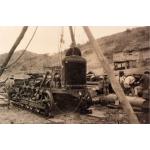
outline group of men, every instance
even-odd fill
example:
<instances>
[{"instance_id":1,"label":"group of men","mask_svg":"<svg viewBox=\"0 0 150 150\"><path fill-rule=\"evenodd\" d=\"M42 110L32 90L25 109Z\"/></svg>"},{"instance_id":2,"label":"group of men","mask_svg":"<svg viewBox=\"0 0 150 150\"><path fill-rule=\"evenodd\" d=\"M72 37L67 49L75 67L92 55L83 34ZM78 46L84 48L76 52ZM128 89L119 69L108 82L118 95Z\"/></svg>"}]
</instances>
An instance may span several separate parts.
<instances>
[{"instance_id":1,"label":"group of men","mask_svg":"<svg viewBox=\"0 0 150 150\"><path fill-rule=\"evenodd\" d=\"M150 111L150 73L149 71L145 71L141 76L135 74L126 76L125 77L124 72L120 72L119 75L119 80L120 84L122 87L125 93L125 94L129 95L130 94L134 96L139 96L144 98L145 100L142 105L142 109L143 113L142 116L144 123L150 123L150 115L149 117Z\"/></svg>"},{"instance_id":2,"label":"group of men","mask_svg":"<svg viewBox=\"0 0 150 150\"><path fill-rule=\"evenodd\" d=\"M150 100L150 73L149 71L145 71L144 74L140 77L135 74L126 76L124 72L122 71L120 71L118 76L116 77L120 84L126 95L139 96L144 97L142 98ZM12 75L6 80L5 84L5 88L8 95L8 99L10 100L11 98L11 94L14 84L15 84L14 80L14 76ZM111 86L110 81L107 75L105 75L103 79L101 84L103 88L103 92L106 96L107 95L111 92L110 91ZM53 81L54 79L55 86L56 86L60 87L61 85L60 75L57 73L55 73Z\"/></svg>"},{"instance_id":3,"label":"group of men","mask_svg":"<svg viewBox=\"0 0 150 150\"><path fill-rule=\"evenodd\" d=\"M119 82L126 95L132 94L133 96L135 92L134 91L134 87L135 79L134 75L130 75L126 76L125 75L123 71L120 71L119 74L119 76L117 76L117 79Z\"/></svg>"},{"instance_id":4,"label":"group of men","mask_svg":"<svg viewBox=\"0 0 150 150\"><path fill-rule=\"evenodd\" d=\"M56 72L53 74L48 71L47 74L46 80L46 84L48 87L52 86L50 87L60 88L61 86L61 74L58 72Z\"/></svg>"},{"instance_id":5,"label":"group of men","mask_svg":"<svg viewBox=\"0 0 150 150\"><path fill-rule=\"evenodd\" d=\"M121 72L120 70L119 75L117 78L126 95L130 95L130 94L134 96L144 96L142 97L147 98L143 95L146 95L143 93L147 92L145 93L149 93L150 87L150 75L149 71L145 71L143 75L141 76L136 75L136 74L126 76L124 72L122 70Z\"/></svg>"},{"instance_id":6,"label":"group of men","mask_svg":"<svg viewBox=\"0 0 150 150\"><path fill-rule=\"evenodd\" d=\"M145 71L143 75L134 74L132 75L125 75L124 71L120 71L118 76L116 76L116 78L119 82L126 95L137 96L143 97L144 98L149 99L150 87L150 75L149 71ZM102 89L103 93L103 94L107 95L112 92L109 90L112 90L113 92L110 81L107 75L104 75L103 80L100 80L99 86L102 87L99 89Z\"/></svg>"}]
</instances>

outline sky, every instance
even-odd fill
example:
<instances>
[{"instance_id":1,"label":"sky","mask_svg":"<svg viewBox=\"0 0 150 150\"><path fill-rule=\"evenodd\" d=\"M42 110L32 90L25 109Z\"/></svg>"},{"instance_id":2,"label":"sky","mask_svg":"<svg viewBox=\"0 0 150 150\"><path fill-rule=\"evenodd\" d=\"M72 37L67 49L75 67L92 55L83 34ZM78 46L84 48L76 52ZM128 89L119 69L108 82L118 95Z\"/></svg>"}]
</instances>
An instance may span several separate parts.
<instances>
[{"instance_id":1,"label":"sky","mask_svg":"<svg viewBox=\"0 0 150 150\"><path fill-rule=\"evenodd\" d=\"M44 54L46 53L51 54L59 52L60 37L63 29L64 37L64 44L62 44L62 46L61 50L65 49L69 47L71 43L71 40L68 27L54 26L56 27L50 26L44 26L42 27L38 27L38 29L36 33L34 38L30 44L27 50L28 50L35 53ZM20 33L22 27L16 26L14 27L10 26L6 27L8 26L2 27L1 25L0 30L0 54L8 52L14 43L16 39ZM108 26L104 27L100 26L91 27L90 28L95 38L98 38L114 34L116 33L125 31L127 29L132 28L134 27L128 26L115 26ZM74 27L76 43L78 43L82 44L87 42L88 40L82 28L83 27L77 26L79 27ZM35 27L29 27L23 39L19 45L16 50L21 50L25 48L32 35L34 31Z\"/></svg>"}]
</instances>

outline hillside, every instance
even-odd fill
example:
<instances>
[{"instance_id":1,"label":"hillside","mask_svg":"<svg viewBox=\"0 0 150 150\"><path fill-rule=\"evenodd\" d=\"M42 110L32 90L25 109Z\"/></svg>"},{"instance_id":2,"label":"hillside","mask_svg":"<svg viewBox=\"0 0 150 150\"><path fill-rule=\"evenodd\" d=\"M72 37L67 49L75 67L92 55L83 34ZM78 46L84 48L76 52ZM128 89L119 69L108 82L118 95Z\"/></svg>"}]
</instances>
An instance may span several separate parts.
<instances>
[{"instance_id":1,"label":"hillside","mask_svg":"<svg viewBox=\"0 0 150 150\"><path fill-rule=\"evenodd\" d=\"M111 64L112 62L112 57L113 53L121 51L136 50L140 50L141 48L148 47L150 46L149 40L150 38L150 27L138 27L140 28L136 28L129 30L129 29L125 31L120 33L114 34L113 35L97 39L99 44L105 55L108 59ZM6 73L10 73L29 72L33 71L36 72L40 72L42 71L44 66L48 66L57 65L59 64L59 58L60 58L59 54L52 54L54 55L50 56L47 54L38 54L27 51L19 61L9 69ZM83 55L87 60L88 70L92 70L97 73L101 73L103 72L101 66L99 65L95 55L89 43L85 43L87 44L79 45L79 47L81 50ZM22 50L16 52L11 59L10 64L22 53ZM2 64L7 54L3 54L1 55L0 56L0 64ZM64 51L63 54L64 56Z\"/></svg>"},{"instance_id":2,"label":"hillside","mask_svg":"<svg viewBox=\"0 0 150 150\"><path fill-rule=\"evenodd\" d=\"M143 48L150 47L150 27L139 27L137 28L129 29L123 32L122 32L108 36L97 39L98 42L101 48L105 55L108 59L111 65L112 62L112 58L113 54L114 53L122 51L139 50ZM89 43L84 44L86 45L80 45L80 47L82 50L83 55L87 60L88 62L88 66L89 70L92 70L98 73L102 73L103 71L98 62Z\"/></svg>"}]
</instances>

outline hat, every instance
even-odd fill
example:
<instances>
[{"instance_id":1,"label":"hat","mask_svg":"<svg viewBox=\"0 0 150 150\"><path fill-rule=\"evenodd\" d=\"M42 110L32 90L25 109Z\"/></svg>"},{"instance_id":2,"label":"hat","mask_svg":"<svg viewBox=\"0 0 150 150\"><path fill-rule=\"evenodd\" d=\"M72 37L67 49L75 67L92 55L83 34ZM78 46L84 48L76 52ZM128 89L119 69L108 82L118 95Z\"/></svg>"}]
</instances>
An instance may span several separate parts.
<instances>
[{"instance_id":1,"label":"hat","mask_svg":"<svg viewBox=\"0 0 150 150\"><path fill-rule=\"evenodd\" d=\"M144 74L150 74L150 72L149 71L145 71Z\"/></svg>"},{"instance_id":2,"label":"hat","mask_svg":"<svg viewBox=\"0 0 150 150\"><path fill-rule=\"evenodd\" d=\"M14 79L14 75L12 75L11 74L10 79Z\"/></svg>"},{"instance_id":3,"label":"hat","mask_svg":"<svg viewBox=\"0 0 150 150\"><path fill-rule=\"evenodd\" d=\"M124 75L124 71L119 71L119 75L122 76Z\"/></svg>"}]
</instances>

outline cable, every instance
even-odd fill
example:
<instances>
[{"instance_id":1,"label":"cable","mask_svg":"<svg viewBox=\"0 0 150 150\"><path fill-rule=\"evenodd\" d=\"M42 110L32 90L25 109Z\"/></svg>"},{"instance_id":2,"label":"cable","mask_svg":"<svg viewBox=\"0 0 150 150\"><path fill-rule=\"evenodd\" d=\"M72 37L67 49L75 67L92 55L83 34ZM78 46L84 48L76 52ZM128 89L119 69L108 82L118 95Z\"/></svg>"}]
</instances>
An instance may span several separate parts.
<instances>
[{"instance_id":1,"label":"cable","mask_svg":"<svg viewBox=\"0 0 150 150\"><path fill-rule=\"evenodd\" d=\"M9 68L13 65L17 63L18 61L24 54L27 50L27 48L28 48L36 33L38 28L38 26L37 26L34 31L31 37L31 38L25 48L21 54L16 60L6 67L6 69Z\"/></svg>"},{"instance_id":2,"label":"cable","mask_svg":"<svg viewBox=\"0 0 150 150\"><path fill-rule=\"evenodd\" d=\"M62 50L61 52L62 48L62 47L64 43L64 27L62 27L61 30L60 38L59 43L58 49L59 51L59 55L58 53L59 59L59 64L61 67L62 63Z\"/></svg>"},{"instance_id":3,"label":"cable","mask_svg":"<svg viewBox=\"0 0 150 150\"><path fill-rule=\"evenodd\" d=\"M76 28L75 26L73 30L75 39L76 39Z\"/></svg>"}]
</instances>

